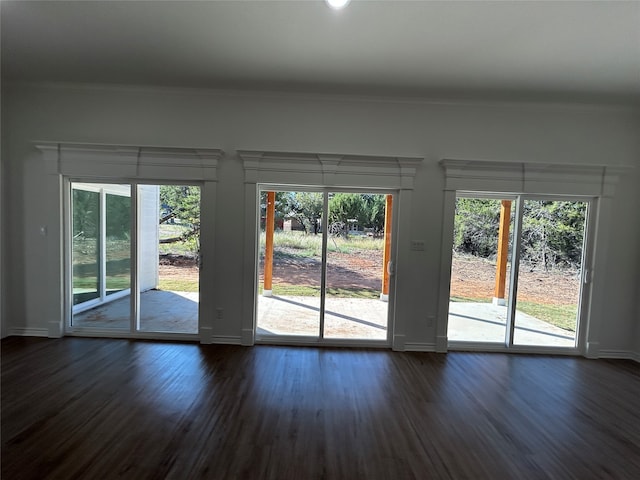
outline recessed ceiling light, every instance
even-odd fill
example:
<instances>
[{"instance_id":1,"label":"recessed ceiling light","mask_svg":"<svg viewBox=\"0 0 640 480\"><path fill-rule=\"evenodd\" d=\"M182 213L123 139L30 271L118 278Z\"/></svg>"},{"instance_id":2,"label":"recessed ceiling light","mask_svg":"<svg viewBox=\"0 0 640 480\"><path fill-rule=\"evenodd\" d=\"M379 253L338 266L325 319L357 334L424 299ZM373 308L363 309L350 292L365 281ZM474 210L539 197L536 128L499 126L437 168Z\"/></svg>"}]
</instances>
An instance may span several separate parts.
<instances>
[{"instance_id":1,"label":"recessed ceiling light","mask_svg":"<svg viewBox=\"0 0 640 480\"><path fill-rule=\"evenodd\" d=\"M330 8L337 10L344 9L342 8L346 7L350 0L325 0L325 1Z\"/></svg>"}]
</instances>

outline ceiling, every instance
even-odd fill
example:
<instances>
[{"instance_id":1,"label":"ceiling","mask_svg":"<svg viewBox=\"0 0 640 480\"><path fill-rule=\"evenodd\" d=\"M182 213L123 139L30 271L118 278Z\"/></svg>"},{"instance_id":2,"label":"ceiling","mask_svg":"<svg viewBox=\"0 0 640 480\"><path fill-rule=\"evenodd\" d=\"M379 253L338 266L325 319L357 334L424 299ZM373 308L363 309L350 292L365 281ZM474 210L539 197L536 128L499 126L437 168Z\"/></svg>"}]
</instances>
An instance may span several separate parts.
<instances>
[{"instance_id":1,"label":"ceiling","mask_svg":"<svg viewBox=\"0 0 640 480\"><path fill-rule=\"evenodd\" d=\"M353 1L344 11L330 10L322 0L293 1L167 2L22 2L1 1L2 80L146 85L347 94L438 99L465 99L640 104L640 2L485 2Z\"/></svg>"}]
</instances>

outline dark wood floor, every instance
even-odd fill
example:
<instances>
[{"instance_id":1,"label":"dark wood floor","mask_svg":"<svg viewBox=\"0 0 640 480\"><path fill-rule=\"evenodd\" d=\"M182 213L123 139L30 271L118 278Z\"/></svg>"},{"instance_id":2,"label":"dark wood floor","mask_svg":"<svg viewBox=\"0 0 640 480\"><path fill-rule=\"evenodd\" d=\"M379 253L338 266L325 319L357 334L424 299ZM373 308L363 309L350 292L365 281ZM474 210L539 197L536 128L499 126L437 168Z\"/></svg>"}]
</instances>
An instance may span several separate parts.
<instances>
[{"instance_id":1,"label":"dark wood floor","mask_svg":"<svg viewBox=\"0 0 640 480\"><path fill-rule=\"evenodd\" d=\"M2 341L1 401L2 479L174 478L179 479L441 479L640 479L640 364L627 361L595 361L581 358L467 353L431 354L371 350L220 346L73 338L59 339L10 338Z\"/></svg>"}]
</instances>

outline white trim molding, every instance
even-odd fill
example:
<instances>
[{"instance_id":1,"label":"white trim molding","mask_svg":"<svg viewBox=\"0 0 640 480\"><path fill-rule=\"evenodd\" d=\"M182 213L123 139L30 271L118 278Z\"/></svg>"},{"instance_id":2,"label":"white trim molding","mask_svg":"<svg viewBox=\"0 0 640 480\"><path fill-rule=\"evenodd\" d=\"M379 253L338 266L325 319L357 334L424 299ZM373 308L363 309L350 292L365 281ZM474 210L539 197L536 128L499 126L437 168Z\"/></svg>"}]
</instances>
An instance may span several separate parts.
<instances>
[{"instance_id":1,"label":"white trim molding","mask_svg":"<svg viewBox=\"0 0 640 480\"><path fill-rule=\"evenodd\" d=\"M65 226L64 177L92 180L106 180L126 182L198 182L202 187L202 205L201 214L203 229L202 254L205 259L214 258L215 218L215 203L217 183L217 165L224 152L218 149L184 148L145 146L43 142L33 142L42 155L47 179L47 215L51 223L47 228L47 263L46 274L50 290L46 300L48 307L48 336L56 339L65 333L64 323L69 307L65 299L65 257L64 240ZM211 326L216 295L204 295L201 299L199 310L200 331L205 334L201 341L211 342ZM213 285L215 273L213 268L201 268L201 285ZM132 337L140 335L128 333Z\"/></svg>"},{"instance_id":2,"label":"white trim molding","mask_svg":"<svg viewBox=\"0 0 640 480\"><path fill-rule=\"evenodd\" d=\"M523 194L553 194L613 197L620 175L632 167L616 167L596 165L558 164L533 163L498 161L481 161L450 159L443 159L440 163L445 170L446 182L445 190L465 191L500 192Z\"/></svg>"},{"instance_id":3,"label":"white trim molding","mask_svg":"<svg viewBox=\"0 0 640 480\"><path fill-rule=\"evenodd\" d=\"M404 344L404 351L413 352L437 352L436 344L432 343L416 343L410 342Z\"/></svg>"},{"instance_id":4,"label":"white trim molding","mask_svg":"<svg viewBox=\"0 0 640 480\"><path fill-rule=\"evenodd\" d=\"M390 157L359 155L345 155L313 153L270 152L268 151L238 150L238 154L244 163L245 175L245 183L282 183L304 185L315 185L327 187L359 187L397 189L413 189L413 181L417 169L424 159L420 157Z\"/></svg>"},{"instance_id":5,"label":"white trim molding","mask_svg":"<svg viewBox=\"0 0 640 480\"><path fill-rule=\"evenodd\" d=\"M312 186L322 188L364 188L398 191L398 199L394 206L397 216L395 245L410 237L410 216L403 212L411 209L411 192L414 187L414 177L424 159L420 157L394 157L344 154L283 152L248 150L237 150L238 155L243 162L245 175L245 208L243 282L242 345L253 345L255 341L256 303L257 241L256 230L258 223L258 184ZM389 327L394 350L404 350L404 319L402 314L398 315L394 296L395 288L390 287ZM403 262L411 260L398 253L397 263L399 272ZM397 278L396 282L400 283L402 279Z\"/></svg>"},{"instance_id":6,"label":"white trim molding","mask_svg":"<svg viewBox=\"0 0 640 480\"><path fill-rule=\"evenodd\" d=\"M23 328L13 327L8 330L8 336L20 336L43 337L51 337L50 333L47 329L41 328L31 328L27 327Z\"/></svg>"},{"instance_id":7,"label":"white trim molding","mask_svg":"<svg viewBox=\"0 0 640 480\"><path fill-rule=\"evenodd\" d=\"M212 335L207 343L214 344L240 345L242 345L241 337L236 336L232 336Z\"/></svg>"},{"instance_id":8,"label":"white trim molding","mask_svg":"<svg viewBox=\"0 0 640 480\"><path fill-rule=\"evenodd\" d=\"M610 359L631 360L640 363L640 354L632 351L624 350L600 350L597 358L604 359Z\"/></svg>"},{"instance_id":9,"label":"white trim molding","mask_svg":"<svg viewBox=\"0 0 640 480\"><path fill-rule=\"evenodd\" d=\"M590 280L581 299L583 314L578 347L588 358L598 358L599 341L605 302L604 293L604 277L597 274L605 268L604 261L608 245L608 237L612 199L620 176L634 167L626 166L616 166L498 161L443 159L440 164L445 174L441 260L440 265L440 289L438 297L436 335L437 351L446 351L446 339L448 322L449 292L451 277L451 250L456 194L470 192L516 195L551 195L591 199L593 207L589 214L589 243L588 248L591 253L585 257L585 264L590 272Z\"/></svg>"},{"instance_id":10,"label":"white trim molding","mask_svg":"<svg viewBox=\"0 0 640 480\"><path fill-rule=\"evenodd\" d=\"M93 144L36 142L36 146L43 154L47 173L78 177L104 177L130 179L188 181L217 181L217 164L223 153L221 149L197 149L185 148L132 146Z\"/></svg>"}]
</instances>

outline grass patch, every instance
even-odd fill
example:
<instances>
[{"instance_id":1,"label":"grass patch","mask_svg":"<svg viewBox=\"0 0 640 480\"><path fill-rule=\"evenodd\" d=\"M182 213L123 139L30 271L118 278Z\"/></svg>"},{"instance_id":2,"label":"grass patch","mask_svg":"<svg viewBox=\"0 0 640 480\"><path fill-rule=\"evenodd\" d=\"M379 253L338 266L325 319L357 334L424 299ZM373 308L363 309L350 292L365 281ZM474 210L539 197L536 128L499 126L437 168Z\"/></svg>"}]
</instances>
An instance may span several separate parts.
<instances>
[{"instance_id":1,"label":"grass patch","mask_svg":"<svg viewBox=\"0 0 640 480\"><path fill-rule=\"evenodd\" d=\"M292 256L307 257L320 256L322 249L322 235L305 234L297 231L290 232L276 231L274 234L274 252L276 255L279 249L289 249L287 255ZM382 252L384 247L384 240L381 238L375 238L362 235L351 235L347 238L339 237L329 237L327 247L328 252L353 253L364 250L378 251ZM265 232L260 232L260 249L263 253L265 244Z\"/></svg>"},{"instance_id":2,"label":"grass patch","mask_svg":"<svg viewBox=\"0 0 640 480\"><path fill-rule=\"evenodd\" d=\"M159 255L165 255L169 254L187 256L193 257L196 250L192 241L179 241L175 242L166 244L159 244Z\"/></svg>"},{"instance_id":3,"label":"grass patch","mask_svg":"<svg viewBox=\"0 0 640 480\"><path fill-rule=\"evenodd\" d=\"M460 296L452 296L451 298L450 296L450 301L455 302L463 302L482 303L491 303L493 299L481 298L464 297Z\"/></svg>"},{"instance_id":4,"label":"grass patch","mask_svg":"<svg viewBox=\"0 0 640 480\"><path fill-rule=\"evenodd\" d=\"M272 294L282 296L307 296L320 297L320 287L315 287L304 285L273 285ZM366 289L327 288L326 292L327 296L343 298L352 298L375 299L379 298L380 292L376 290ZM259 287L259 294L262 294L263 288L261 284Z\"/></svg>"},{"instance_id":5,"label":"grass patch","mask_svg":"<svg viewBox=\"0 0 640 480\"><path fill-rule=\"evenodd\" d=\"M130 287L130 280L129 276L110 276L106 278L106 286L107 290L122 290ZM98 282L96 278L78 277L74 277L73 282L73 289L96 290Z\"/></svg>"},{"instance_id":6,"label":"grass patch","mask_svg":"<svg viewBox=\"0 0 640 480\"><path fill-rule=\"evenodd\" d=\"M192 238L187 240L170 243L159 243L159 254L162 255L171 254L178 255L193 256L197 251L197 238ZM159 235L160 239L165 239L179 237L192 230L190 226L178 224L161 224L159 227Z\"/></svg>"},{"instance_id":7,"label":"grass patch","mask_svg":"<svg viewBox=\"0 0 640 480\"><path fill-rule=\"evenodd\" d=\"M187 292L199 292L199 280L194 280L170 279L160 278L157 289L166 291Z\"/></svg>"},{"instance_id":8,"label":"grass patch","mask_svg":"<svg viewBox=\"0 0 640 480\"><path fill-rule=\"evenodd\" d=\"M577 305L547 305L523 301L518 301L517 306L518 310L539 319L566 330L573 332L575 331L577 314Z\"/></svg>"},{"instance_id":9,"label":"grass patch","mask_svg":"<svg viewBox=\"0 0 640 480\"><path fill-rule=\"evenodd\" d=\"M517 301L517 310L553 325L568 331L575 332L577 313L577 305L555 305L543 304L526 301ZM493 301L485 298L477 298L452 296L449 301L456 302L489 303Z\"/></svg>"}]
</instances>

